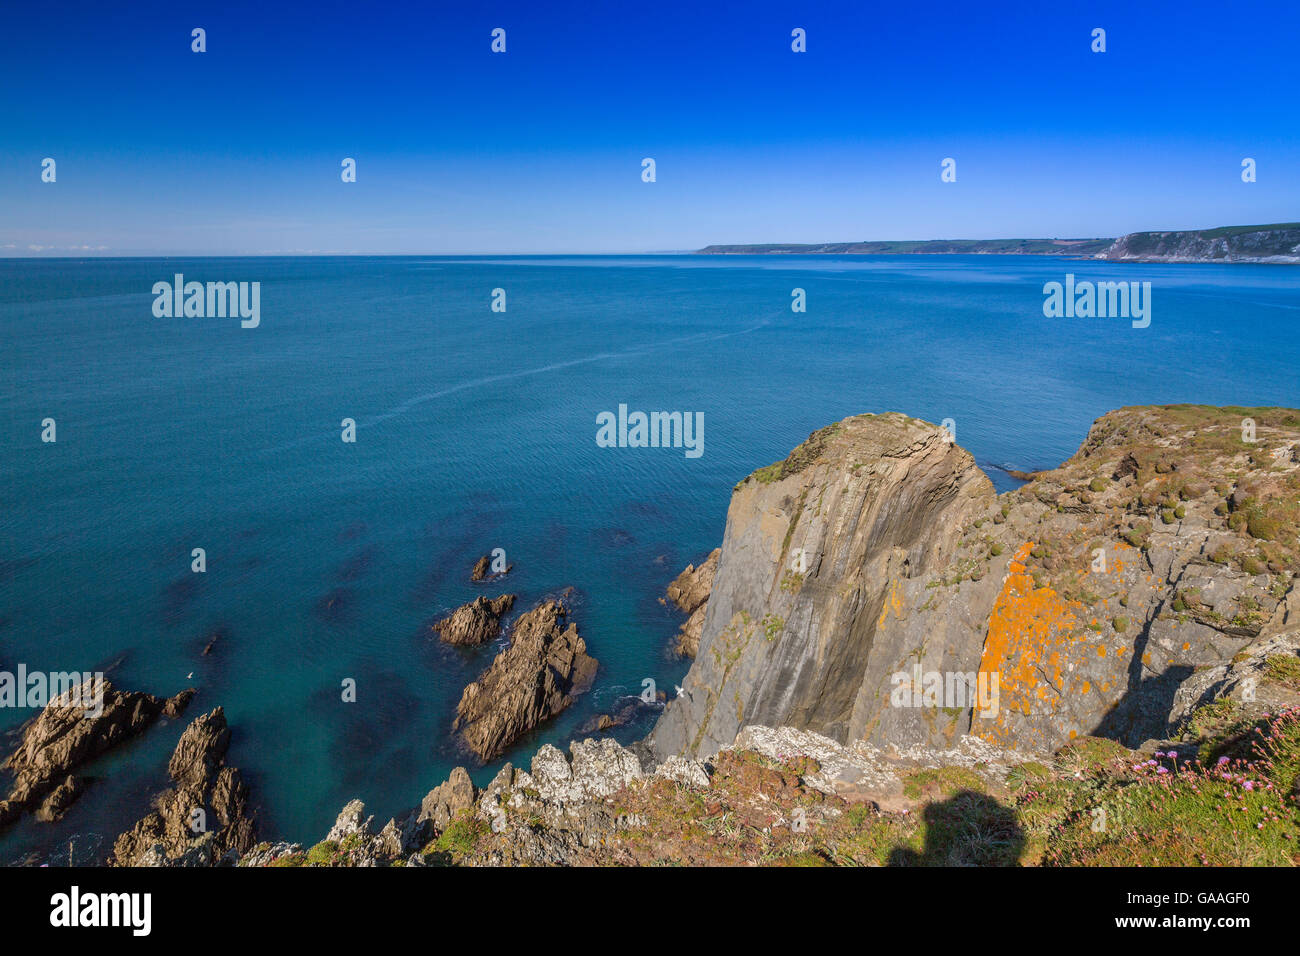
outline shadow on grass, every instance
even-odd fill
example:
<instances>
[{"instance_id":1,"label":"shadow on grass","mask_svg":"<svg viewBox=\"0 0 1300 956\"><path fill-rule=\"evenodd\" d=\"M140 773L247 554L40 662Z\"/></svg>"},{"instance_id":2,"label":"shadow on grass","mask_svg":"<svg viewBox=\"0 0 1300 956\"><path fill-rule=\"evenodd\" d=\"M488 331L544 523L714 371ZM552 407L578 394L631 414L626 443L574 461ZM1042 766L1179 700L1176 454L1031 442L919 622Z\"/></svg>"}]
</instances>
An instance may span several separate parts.
<instances>
[{"instance_id":1,"label":"shadow on grass","mask_svg":"<svg viewBox=\"0 0 1300 956\"><path fill-rule=\"evenodd\" d=\"M945 800L927 805L921 814L924 824L924 845L920 852L910 847L900 846L891 851L888 866L1017 866L1027 840L1012 811L987 795L970 790L962 790Z\"/></svg>"}]
</instances>

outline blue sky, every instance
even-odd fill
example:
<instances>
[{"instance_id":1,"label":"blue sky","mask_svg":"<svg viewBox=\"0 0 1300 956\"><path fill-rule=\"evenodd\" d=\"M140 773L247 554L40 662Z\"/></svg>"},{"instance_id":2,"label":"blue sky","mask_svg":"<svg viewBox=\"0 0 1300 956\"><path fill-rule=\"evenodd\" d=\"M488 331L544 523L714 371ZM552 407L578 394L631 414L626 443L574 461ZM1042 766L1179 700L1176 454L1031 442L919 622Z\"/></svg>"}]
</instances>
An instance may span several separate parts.
<instances>
[{"instance_id":1,"label":"blue sky","mask_svg":"<svg viewBox=\"0 0 1300 956\"><path fill-rule=\"evenodd\" d=\"M426 3L164 3L8 4L0 39L0 255L631 252L693 249L712 242L843 241L857 239L1110 236L1140 230L1300 220L1300 6L1293 2L949 3L594 2ZM1258 182L1240 182L1242 157L1258 160ZM358 182L340 182L342 157L357 159ZM492 28L507 29L507 53L490 53ZM207 53L189 51L193 27L207 29ZM1090 52L1092 28L1107 29L1107 53ZM940 161L957 159L957 183L940 182ZM808 53L791 53L790 32L807 30ZM656 158L657 183L641 182L642 157ZM57 161L57 183L41 183L41 159Z\"/></svg>"}]
</instances>

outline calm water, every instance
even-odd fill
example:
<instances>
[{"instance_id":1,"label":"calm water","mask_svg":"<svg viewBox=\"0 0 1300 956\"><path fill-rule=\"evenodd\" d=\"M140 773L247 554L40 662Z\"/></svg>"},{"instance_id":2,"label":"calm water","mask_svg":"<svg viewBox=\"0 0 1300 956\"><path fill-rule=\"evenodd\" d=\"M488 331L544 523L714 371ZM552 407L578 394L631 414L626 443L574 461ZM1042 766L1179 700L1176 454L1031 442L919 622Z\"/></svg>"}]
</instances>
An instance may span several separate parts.
<instances>
[{"instance_id":1,"label":"calm water","mask_svg":"<svg viewBox=\"0 0 1300 956\"><path fill-rule=\"evenodd\" d=\"M525 760L542 741L561 744L650 676L669 692L686 668L664 652L681 618L657 603L669 579L721 541L730 489L741 476L784 455L811 431L854 412L896 410L957 424L957 438L984 465L1043 468L1072 455L1095 417L1122 404L1185 402L1300 405L1300 269L1256 266L1125 265L1022 257L686 257L0 261L0 669L111 670L117 686L170 695L191 684L201 689L186 718L222 704L235 730L229 760L248 777L266 834L314 843L349 798L361 796L380 821L413 805L464 757L448 734L457 699L495 650L453 651L426 637L431 619L480 593L518 592L516 614L544 595L574 586L575 618L601 668L596 690L506 756ZM0 837L0 861L35 850L89 860L146 809L180 727L157 727L90 770L94 785L59 825L19 824ZM1153 282L1153 323L1137 331L1124 319L1044 319L1041 286L1071 271L1081 278ZM153 318L151 286L179 271L189 280L261 281L261 327L244 331L234 319ZM598 449L594 417L618 407L705 413L704 456L691 461L678 449ZM467 582L474 558L502 546L515 569L505 583L484 590ZM16 728L31 711L0 710L0 731ZM619 738L641 737L656 715L646 711ZM193 547L207 549L207 574L189 572ZM808 313L791 313L793 287L807 289ZM56 418L58 443L41 443L40 422ZM359 423L355 445L339 440L343 417ZM341 703L340 682L357 680L358 703ZM495 287L507 289L507 313L488 310ZM473 771L482 783L500 762Z\"/></svg>"}]
</instances>

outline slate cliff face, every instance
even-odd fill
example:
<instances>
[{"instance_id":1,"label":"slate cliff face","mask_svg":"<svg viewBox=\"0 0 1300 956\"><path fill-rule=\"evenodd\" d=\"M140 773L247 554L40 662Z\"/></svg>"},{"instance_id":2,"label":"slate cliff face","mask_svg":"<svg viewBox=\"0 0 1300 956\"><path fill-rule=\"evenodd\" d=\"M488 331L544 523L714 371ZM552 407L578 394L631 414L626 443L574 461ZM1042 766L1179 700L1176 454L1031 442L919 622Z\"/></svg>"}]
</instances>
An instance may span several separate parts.
<instances>
[{"instance_id":1,"label":"slate cliff face","mask_svg":"<svg viewBox=\"0 0 1300 956\"><path fill-rule=\"evenodd\" d=\"M1293 591L1300 509L1300 414L1291 410L1172 407L1122 409L1097 420L1081 450L1065 464L998 498L970 456L933 426L896 414L852 418L815 434L784 462L759 471L736 487L696 662L647 741L656 755L704 756L731 745L744 724L762 724L814 731L843 743L862 741L883 746L951 746L966 733L1025 751L1046 752L1085 734L1109 737L1134 746L1172 731L1179 689L1196 671L1229 663L1248 643L1294 624L1299 603ZM974 706L980 682L996 692Z\"/></svg>"},{"instance_id":2,"label":"slate cliff face","mask_svg":"<svg viewBox=\"0 0 1300 956\"><path fill-rule=\"evenodd\" d=\"M993 487L968 454L948 440L948 432L902 414L854 417L815 433L783 462L761 470L737 486L729 510L722 554L707 610L698 658L685 679L683 693L670 703L648 742L657 755L711 753L732 743L742 725L761 724L809 729L838 740L861 738L881 729L878 689L915 648L902 645L906 635L888 623L907 582L921 583L954 558L961 528L994 506ZM944 667L949 651L935 643L926 663Z\"/></svg>"}]
</instances>

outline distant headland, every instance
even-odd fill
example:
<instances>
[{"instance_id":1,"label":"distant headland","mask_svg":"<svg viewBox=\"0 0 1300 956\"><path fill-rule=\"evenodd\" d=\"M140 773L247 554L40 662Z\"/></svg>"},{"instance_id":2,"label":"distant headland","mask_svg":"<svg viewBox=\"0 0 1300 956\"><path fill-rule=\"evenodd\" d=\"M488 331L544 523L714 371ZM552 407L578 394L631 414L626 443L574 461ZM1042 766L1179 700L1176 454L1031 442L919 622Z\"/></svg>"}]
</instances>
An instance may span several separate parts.
<instances>
[{"instance_id":1,"label":"distant headland","mask_svg":"<svg viewBox=\"0 0 1300 956\"><path fill-rule=\"evenodd\" d=\"M1054 255L1124 261L1214 262L1300 264L1300 222L1224 227L1201 230L1138 232L1115 238L1037 239L985 239L868 241L810 244L782 243L728 245L714 244L697 251L701 254L812 254L887 255L929 254L936 255Z\"/></svg>"}]
</instances>

